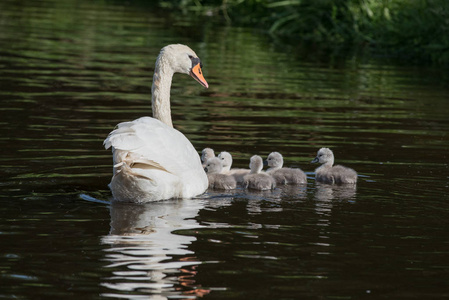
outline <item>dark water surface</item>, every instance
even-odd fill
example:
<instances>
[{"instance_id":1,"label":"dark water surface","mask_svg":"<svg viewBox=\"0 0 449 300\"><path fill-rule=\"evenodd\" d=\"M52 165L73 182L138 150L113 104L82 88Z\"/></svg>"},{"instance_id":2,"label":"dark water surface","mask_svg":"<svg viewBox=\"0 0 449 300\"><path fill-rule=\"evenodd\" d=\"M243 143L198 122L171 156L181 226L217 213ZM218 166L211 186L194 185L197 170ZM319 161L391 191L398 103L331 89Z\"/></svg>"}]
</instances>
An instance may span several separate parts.
<instances>
[{"instance_id":1,"label":"dark water surface","mask_svg":"<svg viewBox=\"0 0 449 300\"><path fill-rule=\"evenodd\" d=\"M0 299L86 299L109 298L143 299L300 299L445 299L449 297L449 134L449 74L436 70L351 59L332 63L307 60L274 47L248 30L197 24L167 17L152 8L117 4L101 1L4 1L0 1L0 146L2 150L0 176ZM272 192L257 193L240 190L228 193L209 192L197 199L156 202L145 205L109 203L111 195L107 187L112 171L111 153L103 149L102 142L117 123L151 114L150 87L155 59L161 47L171 43L185 43L192 47L203 61L205 76L211 87L206 90L186 75L175 75L172 90L172 110L175 127L182 131L199 151L208 145L218 151L228 150L234 155L234 166L247 167L250 155L279 151L285 156L285 165L300 167L309 174L309 184L303 187L281 187ZM361 174L356 189L315 184L311 162L319 148L324 146L333 148L337 162L353 168Z\"/></svg>"}]
</instances>

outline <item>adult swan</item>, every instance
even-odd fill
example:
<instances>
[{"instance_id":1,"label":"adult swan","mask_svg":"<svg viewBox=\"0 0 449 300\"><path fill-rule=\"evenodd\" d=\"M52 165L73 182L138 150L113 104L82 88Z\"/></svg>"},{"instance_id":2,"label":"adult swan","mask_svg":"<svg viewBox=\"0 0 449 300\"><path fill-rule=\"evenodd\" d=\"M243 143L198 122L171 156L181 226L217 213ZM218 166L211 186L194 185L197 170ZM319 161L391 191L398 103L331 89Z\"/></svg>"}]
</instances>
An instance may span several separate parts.
<instances>
[{"instance_id":1,"label":"adult swan","mask_svg":"<svg viewBox=\"0 0 449 300\"><path fill-rule=\"evenodd\" d=\"M208 188L208 180L197 152L188 139L180 132L173 128L170 106L170 91L172 79L175 72L188 74L208 89L208 84L202 74L200 61L195 52L185 45L174 44L163 47L156 61L152 87L152 107L153 117L144 117L128 122L119 123L116 129L112 131L104 141L105 149L112 147L114 168L111 182L109 186L115 200L133 202L147 202L175 198L190 198L203 193Z\"/></svg>"}]
</instances>

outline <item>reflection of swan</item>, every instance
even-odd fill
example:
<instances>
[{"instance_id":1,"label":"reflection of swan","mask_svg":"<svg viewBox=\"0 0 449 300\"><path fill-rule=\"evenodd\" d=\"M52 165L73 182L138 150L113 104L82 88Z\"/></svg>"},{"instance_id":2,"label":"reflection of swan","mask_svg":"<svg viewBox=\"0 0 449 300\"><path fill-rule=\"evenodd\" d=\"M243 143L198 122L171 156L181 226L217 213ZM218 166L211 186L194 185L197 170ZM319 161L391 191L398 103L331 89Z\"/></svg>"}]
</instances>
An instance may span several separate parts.
<instances>
[{"instance_id":1,"label":"reflection of swan","mask_svg":"<svg viewBox=\"0 0 449 300\"><path fill-rule=\"evenodd\" d=\"M267 163L270 168L266 172L272 176L276 180L276 184L303 184L307 183L307 178L305 173L301 169L295 168L283 168L283 163L284 163L282 155L278 152L273 152L268 155L267 159Z\"/></svg>"},{"instance_id":2,"label":"reflection of swan","mask_svg":"<svg viewBox=\"0 0 449 300\"><path fill-rule=\"evenodd\" d=\"M328 148L321 148L318 152L316 158L311 162L314 163L320 162L323 165L319 167L315 170L316 177L316 181L331 184L355 184L357 181L357 173L353 169L338 165L333 166L334 162L334 155L332 151Z\"/></svg>"},{"instance_id":3,"label":"reflection of swan","mask_svg":"<svg viewBox=\"0 0 449 300\"><path fill-rule=\"evenodd\" d=\"M173 74L177 72L191 75L195 79L207 89L208 85L202 74L200 61L196 54L187 46L178 44L164 47L157 58L153 80L152 91L152 100L153 118L143 117L133 121L118 124L118 128L111 132L104 142L106 150L112 146L114 166L114 173L110 186L114 198L121 201L144 202L174 198L191 198L204 192L207 187L207 177L203 169L198 154L188 139L181 133L173 128L170 107L170 91Z\"/></svg>"},{"instance_id":4,"label":"reflection of swan","mask_svg":"<svg viewBox=\"0 0 449 300\"><path fill-rule=\"evenodd\" d=\"M202 227L194 219L198 214L199 210L204 207L204 200L192 200L184 199L150 203L143 205L116 202L111 204L111 227L110 234L102 238L102 243L112 246L106 250L105 260L110 263L106 266L112 270L112 276L106 279L102 285L108 288L112 291L103 295L128 299L156 294L162 299L187 294L205 295L208 291L197 288L197 284L190 277L191 283L182 282L183 276L178 275L191 269L190 273L195 273L194 267L199 264L193 252L187 248L196 238L192 236L181 235L173 233L174 230L182 230ZM185 290L179 290L179 286L183 286Z\"/></svg>"}]
</instances>

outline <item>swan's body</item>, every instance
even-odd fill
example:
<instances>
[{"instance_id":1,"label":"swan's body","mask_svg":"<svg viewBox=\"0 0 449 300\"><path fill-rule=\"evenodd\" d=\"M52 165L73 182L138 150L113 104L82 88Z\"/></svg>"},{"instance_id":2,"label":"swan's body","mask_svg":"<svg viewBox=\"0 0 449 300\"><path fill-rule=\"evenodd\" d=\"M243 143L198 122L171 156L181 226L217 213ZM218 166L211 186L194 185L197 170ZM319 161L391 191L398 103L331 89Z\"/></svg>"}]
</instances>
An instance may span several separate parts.
<instances>
[{"instance_id":1,"label":"swan's body","mask_svg":"<svg viewBox=\"0 0 449 300\"><path fill-rule=\"evenodd\" d=\"M205 168L208 177L209 183L209 188L216 189L222 189L226 190L231 189L236 189L237 183L233 176L219 173L222 171L222 163L219 158L213 157L207 161Z\"/></svg>"},{"instance_id":2,"label":"swan's body","mask_svg":"<svg viewBox=\"0 0 449 300\"><path fill-rule=\"evenodd\" d=\"M114 199L119 201L142 202L147 202L173 198L190 198L201 194L207 189L208 180L201 163L199 155L188 139L180 132L173 128L170 109L170 92L172 77L175 72L185 73L190 75L204 86L209 87L201 72L199 57L189 47L177 44L164 47L157 58L153 80L152 97L153 118L143 117L133 121L120 123L115 130L111 132L104 142L106 149L112 147L113 154L114 172L110 185Z\"/></svg>"},{"instance_id":3,"label":"swan's body","mask_svg":"<svg viewBox=\"0 0 449 300\"><path fill-rule=\"evenodd\" d=\"M355 170L339 165L333 166L334 162L334 156L332 151L328 148L321 148L318 152L316 158L311 162L314 163L320 162L322 165L315 170L316 181L329 184L355 184L357 181L357 174Z\"/></svg>"},{"instance_id":4,"label":"swan's body","mask_svg":"<svg viewBox=\"0 0 449 300\"><path fill-rule=\"evenodd\" d=\"M208 160L216 156L213 149L209 148L204 148L202 151L201 159L203 168L206 166Z\"/></svg>"},{"instance_id":5,"label":"swan's body","mask_svg":"<svg viewBox=\"0 0 449 300\"><path fill-rule=\"evenodd\" d=\"M263 165L263 161L261 157L257 155L251 157L249 166L251 170L249 174L244 176L243 181L243 187L245 188L259 190L270 190L275 188L276 184L274 178L265 172L262 171Z\"/></svg>"},{"instance_id":6,"label":"swan's body","mask_svg":"<svg viewBox=\"0 0 449 300\"><path fill-rule=\"evenodd\" d=\"M232 163L233 161L232 156L229 152L223 151L218 156L218 157L222 162L223 168L221 173L229 175L232 175L238 183L242 183L243 181L243 177L251 172L249 171L251 170L247 169L237 168L231 169Z\"/></svg>"},{"instance_id":7,"label":"swan's body","mask_svg":"<svg viewBox=\"0 0 449 300\"><path fill-rule=\"evenodd\" d=\"M266 172L270 175L275 179L277 184L303 184L307 183L307 178L305 173L301 169L293 168L283 168L283 159L282 155L278 152L273 152L268 155L267 160L268 166L270 167Z\"/></svg>"}]
</instances>

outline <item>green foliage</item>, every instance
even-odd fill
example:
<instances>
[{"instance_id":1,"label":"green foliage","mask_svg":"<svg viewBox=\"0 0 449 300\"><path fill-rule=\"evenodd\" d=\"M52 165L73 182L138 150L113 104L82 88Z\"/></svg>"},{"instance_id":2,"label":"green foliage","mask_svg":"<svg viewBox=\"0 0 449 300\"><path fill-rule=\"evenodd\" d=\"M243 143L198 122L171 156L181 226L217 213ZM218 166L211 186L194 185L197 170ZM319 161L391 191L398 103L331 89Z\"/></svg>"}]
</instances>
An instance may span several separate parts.
<instances>
[{"instance_id":1,"label":"green foliage","mask_svg":"<svg viewBox=\"0 0 449 300\"><path fill-rule=\"evenodd\" d=\"M306 44L312 44L327 48L334 48L352 46L368 46L372 52L414 60L427 61L432 61L436 63L449 64L449 0L283 0L279 1L271 0L160 0L161 6L179 9L185 12L200 14L208 16L221 16L226 22L244 26L256 26L271 34Z\"/></svg>"}]
</instances>

